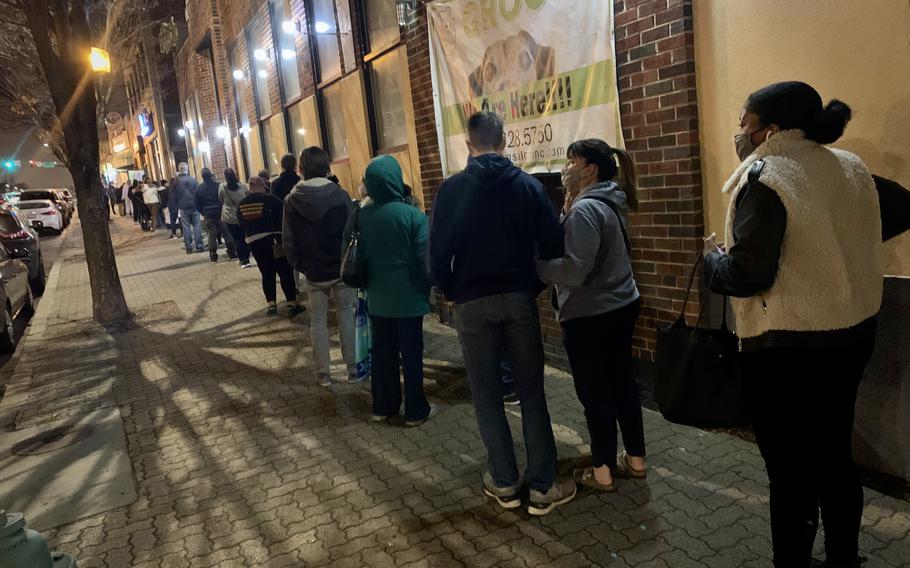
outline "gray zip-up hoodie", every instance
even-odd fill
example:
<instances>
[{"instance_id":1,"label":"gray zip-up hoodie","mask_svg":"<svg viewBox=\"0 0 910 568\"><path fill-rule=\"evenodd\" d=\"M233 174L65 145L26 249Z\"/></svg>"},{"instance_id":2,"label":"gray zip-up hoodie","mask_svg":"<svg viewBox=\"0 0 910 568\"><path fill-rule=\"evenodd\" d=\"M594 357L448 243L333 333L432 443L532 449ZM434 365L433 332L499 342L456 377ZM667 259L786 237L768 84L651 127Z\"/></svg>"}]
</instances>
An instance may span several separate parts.
<instances>
[{"instance_id":1,"label":"gray zip-up hoodie","mask_svg":"<svg viewBox=\"0 0 910 568\"><path fill-rule=\"evenodd\" d=\"M575 318L592 316L615 310L635 301L639 295L633 275L629 256L618 217L608 205L590 197L595 196L612 201L622 217L622 222L626 228L626 194L613 182L603 182L591 187L578 198L563 219L565 234L565 252L562 258L538 262L538 274L545 283L556 285L559 306L558 319L562 322ZM597 267L599 254L603 260L602 265Z\"/></svg>"}]
</instances>

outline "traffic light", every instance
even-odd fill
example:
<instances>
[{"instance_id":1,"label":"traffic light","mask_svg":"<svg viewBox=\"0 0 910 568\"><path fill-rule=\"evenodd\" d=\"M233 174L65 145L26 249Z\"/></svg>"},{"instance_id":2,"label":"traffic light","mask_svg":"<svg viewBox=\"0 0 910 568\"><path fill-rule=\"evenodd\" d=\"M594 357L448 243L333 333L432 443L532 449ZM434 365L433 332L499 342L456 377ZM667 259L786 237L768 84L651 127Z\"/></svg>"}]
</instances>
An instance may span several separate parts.
<instances>
[{"instance_id":1,"label":"traffic light","mask_svg":"<svg viewBox=\"0 0 910 568\"><path fill-rule=\"evenodd\" d=\"M12 171L15 167L15 163L11 160L5 160L3 164L5 169L8 170Z\"/></svg>"}]
</instances>

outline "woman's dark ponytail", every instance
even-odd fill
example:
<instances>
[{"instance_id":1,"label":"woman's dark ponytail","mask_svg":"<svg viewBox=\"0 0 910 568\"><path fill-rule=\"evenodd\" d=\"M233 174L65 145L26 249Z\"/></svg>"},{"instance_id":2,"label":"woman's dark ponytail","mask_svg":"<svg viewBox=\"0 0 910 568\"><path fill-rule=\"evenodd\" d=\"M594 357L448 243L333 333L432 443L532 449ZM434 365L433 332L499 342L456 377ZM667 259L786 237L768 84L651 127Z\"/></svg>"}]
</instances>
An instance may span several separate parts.
<instances>
[{"instance_id":1,"label":"woman's dark ponytail","mask_svg":"<svg viewBox=\"0 0 910 568\"><path fill-rule=\"evenodd\" d=\"M617 148L613 148L619 167L619 169L616 181L625 194L627 199L627 204L632 211L638 211L637 183L634 163L629 153L624 150Z\"/></svg>"},{"instance_id":2,"label":"woman's dark ponytail","mask_svg":"<svg viewBox=\"0 0 910 568\"><path fill-rule=\"evenodd\" d=\"M838 140L843 134L846 126L852 116L852 112L849 106L843 102L837 99L833 99L825 106L823 110L816 115L812 124L807 127L806 132L806 137L821 144L830 144Z\"/></svg>"}]
</instances>

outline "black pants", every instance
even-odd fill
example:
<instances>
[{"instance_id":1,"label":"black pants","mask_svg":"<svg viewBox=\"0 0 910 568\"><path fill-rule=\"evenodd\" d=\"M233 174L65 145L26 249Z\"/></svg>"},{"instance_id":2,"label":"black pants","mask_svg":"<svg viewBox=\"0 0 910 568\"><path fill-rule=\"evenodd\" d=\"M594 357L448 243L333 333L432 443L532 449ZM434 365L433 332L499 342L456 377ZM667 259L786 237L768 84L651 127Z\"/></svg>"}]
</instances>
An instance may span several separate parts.
<instances>
[{"instance_id":1,"label":"black pants","mask_svg":"<svg viewBox=\"0 0 910 568\"><path fill-rule=\"evenodd\" d=\"M399 371L399 367L404 372L404 393L405 419L415 421L426 418L430 410L423 386L423 361L424 347L422 323L424 317L398 318L371 316L373 338L372 349L372 366L371 389L373 414L380 416L392 416L399 413L402 402L402 392Z\"/></svg>"},{"instance_id":2,"label":"black pants","mask_svg":"<svg viewBox=\"0 0 910 568\"><path fill-rule=\"evenodd\" d=\"M768 348L744 355L748 403L759 448L765 462L770 485L770 504L774 565L779 568L808 567L819 521L819 508L825 528L825 547L828 561L833 565L847 564L855 561L858 554L858 538L863 506L863 491L852 458L852 436L857 389L874 348L874 333L853 346L821 349L795 348Z\"/></svg>"},{"instance_id":3,"label":"black pants","mask_svg":"<svg viewBox=\"0 0 910 568\"><path fill-rule=\"evenodd\" d=\"M591 440L593 464L596 468L605 465L615 470L617 453L617 421L622 434L625 449L630 456L645 457L645 447L641 406L637 385L631 369L632 357L631 350L635 323L640 313L640 299L614 311L593 316L572 319L562 323L564 342L578 397L583 406Z\"/></svg>"},{"instance_id":4,"label":"black pants","mask_svg":"<svg viewBox=\"0 0 910 568\"><path fill-rule=\"evenodd\" d=\"M296 302L297 293L296 284L293 272L285 257L275 258L273 251L274 236L269 236L252 242L248 244L249 249L255 259L262 278L262 288L267 302L276 302L276 275L279 277L284 294L288 302Z\"/></svg>"}]
</instances>

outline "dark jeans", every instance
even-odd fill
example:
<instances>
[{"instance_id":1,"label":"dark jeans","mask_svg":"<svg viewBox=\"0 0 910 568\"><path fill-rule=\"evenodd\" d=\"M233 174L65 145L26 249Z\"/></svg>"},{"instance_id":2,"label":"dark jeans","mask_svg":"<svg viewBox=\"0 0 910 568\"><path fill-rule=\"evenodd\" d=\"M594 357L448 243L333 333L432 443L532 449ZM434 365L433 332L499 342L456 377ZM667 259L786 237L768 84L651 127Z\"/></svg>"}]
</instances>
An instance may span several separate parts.
<instances>
[{"instance_id":1,"label":"dark jeans","mask_svg":"<svg viewBox=\"0 0 910 568\"><path fill-rule=\"evenodd\" d=\"M615 471L617 452L617 421L621 431L626 452L632 456L645 457L645 445L641 405L637 386L632 371L632 343L635 323L640 313L640 299L623 307L606 313L587 317L575 318L562 323L564 345L567 353L577 395L582 404L591 440L592 465L596 467L605 465Z\"/></svg>"},{"instance_id":2,"label":"dark jeans","mask_svg":"<svg viewBox=\"0 0 910 568\"><path fill-rule=\"evenodd\" d=\"M424 317L398 318L371 316L372 330L372 372L371 385L373 414L380 416L393 416L399 412L402 401L402 395L399 377L399 366L401 366L404 377L404 390L405 420L412 421L425 419L431 410L423 389L423 359L424 347L422 323Z\"/></svg>"},{"instance_id":3,"label":"dark jeans","mask_svg":"<svg viewBox=\"0 0 910 568\"><path fill-rule=\"evenodd\" d=\"M235 249L241 262L248 262L250 255L250 250L245 240L245 236L243 231L239 224L235 224L224 222L223 224L227 229L234 243Z\"/></svg>"},{"instance_id":4,"label":"dark jeans","mask_svg":"<svg viewBox=\"0 0 910 568\"><path fill-rule=\"evenodd\" d=\"M295 279L292 270L285 257L274 258L273 247L274 237L271 236L254 241L248 245L255 259L262 278L262 288L267 302L276 302L276 274L279 278L287 302L296 302L297 292Z\"/></svg>"},{"instance_id":5,"label":"dark jeans","mask_svg":"<svg viewBox=\"0 0 910 568\"><path fill-rule=\"evenodd\" d=\"M170 225L171 234L176 237L177 233L177 230L180 229L182 234L182 228L180 224L178 216L180 210L176 208L169 207L168 210Z\"/></svg>"},{"instance_id":6,"label":"dark jeans","mask_svg":"<svg viewBox=\"0 0 910 568\"><path fill-rule=\"evenodd\" d=\"M531 293L512 293L487 297L455 305L455 321L462 348L480 433L488 453L488 469L498 487L515 487L520 481L510 427L505 414L502 397L503 379L500 365L503 351L510 364L516 392L521 403L523 433L528 456L526 479L530 489L547 492L555 480L556 450L544 390L544 359L537 304Z\"/></svg>"},{"instance_id":7,"label":"dark jeans","mask_svg":"<svg viewBox=\"0 0 910 568\"><path fill-rule=\"evenodd\" d=\"M765 462L770 486L770 507L774 562L775 567L808 567L818 525L819 507L825 528L825 546L828 562L837 565L854 562L858 554L858 538L863 507L863 492L852 457L852 437L855 405L858 387L874 347L874 334L853 346L833 348L767 348L743 356L748 402L758 445Z\"/></svg>"},{"instance_id":8,"label":"dark jeans","mask_svg":"<svg viewBox=\"0 0 910 568\"><path fill-rule=\"evenodd\" d=\"M224 225L219 218L205 218L203 223L207 238L207 246L211 257L217 256L218 242L223 238L224 232ZM232 258L236 256L233 240L229 237L224 239L228 256Z\"/></svg>"}]
</instances>

